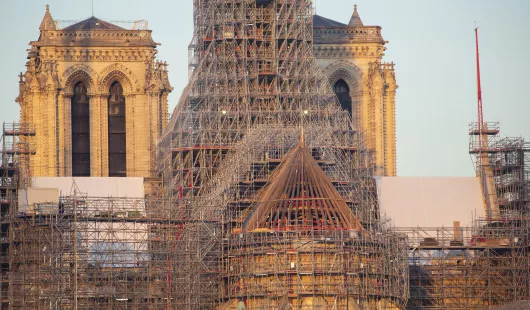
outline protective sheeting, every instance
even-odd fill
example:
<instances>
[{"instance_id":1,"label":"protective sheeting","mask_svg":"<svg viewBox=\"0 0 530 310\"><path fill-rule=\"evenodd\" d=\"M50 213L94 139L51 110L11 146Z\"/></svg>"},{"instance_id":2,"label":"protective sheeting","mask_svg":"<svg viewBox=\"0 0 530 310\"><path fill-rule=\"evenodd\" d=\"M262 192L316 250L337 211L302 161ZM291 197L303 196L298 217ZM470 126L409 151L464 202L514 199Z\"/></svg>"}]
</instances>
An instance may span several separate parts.
<instances>
[{"instance_id":1,"label":"protective sheeting","mask_svg":"<svg viewBox=\"0 0 530 310\"><path fill-rule=\"evenodd\" d=\"M454 221L460 221L462 226L470 226L473 219L484 216L484 208L479 179L475 177L383 177L377 178L380 209L383 217L391 220L391 225L398 227L452 227Z\"/></svg>"},{"instance_id":2,"label":"protective sheeting","mask_svg":"<svg viewBox=\"0 0 530 310\"><path fill-rule=\"evenodd\" d=\"M54 188L29 188L27 189L20 189L18 197L19 211L23 213L28 213L37 212L46 214L47 213L53 213L57 212L59 200L59 193L58 189Z\"/></svg>"},{"instance_id":3,"label":"protective sheeting","mask_svg":"<svg viewBox=\"0 0 530 310\"><path fill-rule=\"evenodd\" d=\"M54 213L71 214L77 214L79 227L84 227L77 235L77 241L81 251L87 254L87 258L90 266L103 268L116 267L137 267L149 260L148 243L149 225L136 221L145 218L144 187L143 178L117 177L32 177L32 187L28 191L36 193L54 191L56 196L56 202L61 197L60 209L56 209ZM75 212L72 197L75 191L77 196L75 208Z\"/></svg>"},{"instance_id":4,"label":"protective sheeting","mask_svg":"<svg viewBox=\"0 0 530 310\"><path fill-rule=\"evenodd\" d=\"M78 233L78 240L79 246L87 251L89 264L101 267L137 267L140 263L148 261L152 253L148 252L148 239L149 225L144 223L118 221L114 222L95 221L93 222L85 222L92 231Z\"/></svg>"},{"instance_id":5,"label":"protective sheeting","mask_svg":"<svg viewBox=\"0 0 530 310\"><path fill-rule=\"evenodd\" d=\"M32 186L35 188L58 188L61 196L66 196L73 195L74 191L74 188L77 188L77 192L88 197L116 197L139 198L144 198L144 189L143 178L135 177L32 177Z\"/></svg>"}]
</instances>

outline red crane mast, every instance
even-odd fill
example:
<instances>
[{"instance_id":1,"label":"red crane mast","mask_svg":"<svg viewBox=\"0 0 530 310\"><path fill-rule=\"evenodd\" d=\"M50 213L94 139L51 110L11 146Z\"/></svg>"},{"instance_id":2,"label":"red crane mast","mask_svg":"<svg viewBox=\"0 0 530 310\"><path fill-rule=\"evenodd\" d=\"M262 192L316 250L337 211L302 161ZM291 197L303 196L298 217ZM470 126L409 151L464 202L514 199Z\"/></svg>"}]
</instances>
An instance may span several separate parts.
<instances>
[{"instance_id":1,"label":"red crane mast","mask_svg":"<svg viewBox=\"0 0 530 310\"><path fill-rule=\"evenodd\" d=\"M479 27L475 28L476 44L476 58L477 76L478 108L478 126L479 134L482 134L483 120L483 115L482 94L481 86L480 65L479 43L478 36L478 28Z\"/></svg>"}]
</instances>

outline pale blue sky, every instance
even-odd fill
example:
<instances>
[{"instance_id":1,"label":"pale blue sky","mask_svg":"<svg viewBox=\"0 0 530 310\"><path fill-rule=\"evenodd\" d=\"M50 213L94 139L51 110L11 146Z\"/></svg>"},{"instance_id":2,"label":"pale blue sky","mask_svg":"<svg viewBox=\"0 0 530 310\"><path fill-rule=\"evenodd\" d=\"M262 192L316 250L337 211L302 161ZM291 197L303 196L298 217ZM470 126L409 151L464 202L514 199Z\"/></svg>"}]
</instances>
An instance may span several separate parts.
<instances>
[{"instance_id":1,"label":"pale blue sky","mask_svg":"<svg viewBox=\"0 0 530 310\"><path fill-rule=\"evenodd\" d=\"M395 62L399 87L397 98L398 175L453 176L472 176L473 169L469 155L467 130L469 122L476 120L476 84L474 55L474 20L480 25L483 91L485 119L489 121L500 121L503 135L530 137L530 103L528 99L530 64L528 57L530 53L530 1L526 0L412 0L408 1L388 0L317 0L316 7L319 15L347 23L353 10L353 4L357 2L360 15L365 25L379 25L383 27L383 36L388 42L385 60ZM14 101L18 92L18 73L25 69L27 43L38 38L38 29L48 2L53 18L63 20L80 20L91 16L91 0L2 0L0 12L0 41L4 45L0 49L0 90L2 94L0 105L0 122L18 120L19 107ZM192 0L94 0L94 15L105 20L124 20L147 19L155 41L160 42L159 57L170 64L170 80L175 89L170 98L170 108L174 107L180 92L187 82L187 45L192 35Z\"/></svg>"}]
</instances>

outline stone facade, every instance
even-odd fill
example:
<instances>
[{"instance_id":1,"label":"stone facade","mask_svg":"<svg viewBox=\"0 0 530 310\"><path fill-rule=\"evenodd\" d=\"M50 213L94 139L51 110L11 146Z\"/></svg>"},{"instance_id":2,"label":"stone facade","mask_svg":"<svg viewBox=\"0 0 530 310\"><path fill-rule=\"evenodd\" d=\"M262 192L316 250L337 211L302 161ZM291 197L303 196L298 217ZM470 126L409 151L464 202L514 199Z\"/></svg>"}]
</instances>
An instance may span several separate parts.
<instances>
[{"instance_id":1,"label":"stone facade","mask_svg":"<svg viewBox=\"0 0 530 310\"><path fill-rule=\"evenodd\" d=\"M386 41L382 38L380 26L365 26L362 22L356 8L348 25L315 15L314 20L314 54L320 66L329 79L331 86L335 88L336 93L341 91L339 86L345 83L348 87L344 91L349 91L345 98L338 95L343 104L351 104L352 118L355 126L364 133L367 147L373 151L376 168L376 175L385 176L396 176L396 141L395 118L395 96L397 87L393 63L383 63L382 58L384 54Z\"/></svg>"},{"instance_id":2,"label":"stone facade","mask_svg":"<svg viewBox=\"0 0 530 310\"><path fill-rule=\"evenodd\" d=\"M20 123L30 123L36 127L35 148L37 152L31 159L32 176L72 176L72 121L71 108L75 85L81 82L86 86L89 99L90 176L109 176L109 140L108 107L110 87L116 82L121 84L125 96L126 134L126 176L151 176L155 165L156 141L167 119L167 96L172 89L168 81L167 64L156 60L156 43L151 39L151 30L128 30L93 17L63 29L58 29L47 7L40 29L40 38L32 43L28 55L27 70L20 78L20 94L17 100L21 108ZM347 85L347 96L355 126L364 133L368 148L373 150L377 175L394 176L396 171L395 96L397 87L394 70L394 65L382 62L386 42L381 35L381 26L364 26L356 9L348 25L315 15L314 20L314 53L318 63L328 77L332 87L336 87L340 81Z\"/></svg>"},{"instance_id":3,"label":"stone facade","mask_svg":"<svg viewBox=\"0 0 530 310\"><path fill-rule=\"evenodd\" d=\"M86 90L89 123L86 127L89 135L89 144L86 148L89 153L89 176L109 176L109 123L111 113L108 106L111 86L120 83L125 101L124 115L125 139L126 151L121 152L127 169L121 174L132 177L150 177L154 170L157 139L167 121L167 96L172 89L168 80L167 64L156 60L157 44L151 39L151 30L128 30L93 17L63 29L58 29L47 7L45 15L40 27L40 38L30 43L26 73L20 75L20 94L17 100L21 108L20 122L33 124L36 130L35 143L36 154L31 159L31 175L36 176L72 176L72 155L73 131L72 102L76 85L83 84Z\"/></svg>"}]
</instances>

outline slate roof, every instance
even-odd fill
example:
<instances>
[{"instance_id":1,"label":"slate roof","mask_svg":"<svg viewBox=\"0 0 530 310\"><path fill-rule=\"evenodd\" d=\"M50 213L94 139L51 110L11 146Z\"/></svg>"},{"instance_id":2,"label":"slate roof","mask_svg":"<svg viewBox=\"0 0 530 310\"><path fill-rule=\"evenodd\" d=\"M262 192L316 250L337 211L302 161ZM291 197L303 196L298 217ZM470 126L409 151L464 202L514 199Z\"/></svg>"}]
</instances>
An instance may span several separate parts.
<instances>
[{"instance_id":1,"label":"slate roof","mask_svg":"<svg viewBox=\"0 0 530 310\"><path fill-rule=\"evenodd\" d=\"M93 16L92 17L69 26L63 29L64 30L70 31L75 30L84 30L82 31L91 30L126 30L123 28L108 22L102 20Z\"/></svg>"},{"instance_id":2,"label":"slate roof","mask_svg":"<svg viewBox=\"0 0 530 310\"><path fill-rule=\"evenodd\" d=\"M346 27L347 25L315 14L313 17L313 27L316 28L335 27Z\"/></svg>"},{"instance_id":3,"label":"slate roof","mask_svg":"<svg viewBox=\"0 0 530 310\"><path fill-rule=\"evenodd\" d=\"M344 24L340 22L330 19L324 17L316 14L313 17L313 28L330 28L337 27L335 28L348 27L363 27L364 25L360 17L357 9L357 5L354 6L354 11L350 20L348 24Z\"/></svg>"}]
</instances>

